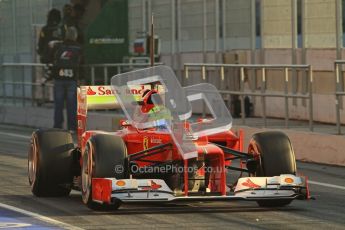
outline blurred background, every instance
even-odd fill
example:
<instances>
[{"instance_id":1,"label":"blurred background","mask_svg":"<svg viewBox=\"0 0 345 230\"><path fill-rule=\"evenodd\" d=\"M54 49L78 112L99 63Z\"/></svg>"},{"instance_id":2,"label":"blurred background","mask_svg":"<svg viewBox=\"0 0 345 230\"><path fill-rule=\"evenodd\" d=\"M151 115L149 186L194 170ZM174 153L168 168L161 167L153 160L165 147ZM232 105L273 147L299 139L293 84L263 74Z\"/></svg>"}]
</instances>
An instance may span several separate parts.
<instances>
[{"instance_id":1,"label":"blurred background","mask_svg":"<svg viewBox=\"0 0 345 230\"><path fill-rule=\"evenodd\" d=\"M154 17L155 57L156 62L172 66L183 85L206 81L215 84L220 90L232 92L224 93L224 99L234 111L234 103L228 102L237 100L233 92L244 91L250 99L252 116L259 116L308 120L330 123L345 123L344 103L342 97L344 90L342 64L335 65L335 60L341 60L344 55L345 31L345 0L339 0L69 0L0 0L0 57L2 81L25 82L37 82L42 74L38 67L29 63L38 63L37 42L40 29L45 25L48 11L53 8L61 10L65 4L80 4L84 6L85 11L79 24L84 37L83 46L88 84L108 84L111 76L117 73L133 69L135 63L141 67L149 65L149 38L152 13ZM29 98L37 91L29 87L12 86L2 87L2 95L6 97L24 94ZM188 63L212 63L229 64L230 66L209 67L201 65L188 67ZM265 94L293 95L288 97L276 96L268 96L263 99L263 90ZM27 63L26 67L13 63ZM280 69L269 65L281 65ZM260 65L250 67L242 65ZM231 67L233 63L239 67Z\"/></svg>"}]
</instances>

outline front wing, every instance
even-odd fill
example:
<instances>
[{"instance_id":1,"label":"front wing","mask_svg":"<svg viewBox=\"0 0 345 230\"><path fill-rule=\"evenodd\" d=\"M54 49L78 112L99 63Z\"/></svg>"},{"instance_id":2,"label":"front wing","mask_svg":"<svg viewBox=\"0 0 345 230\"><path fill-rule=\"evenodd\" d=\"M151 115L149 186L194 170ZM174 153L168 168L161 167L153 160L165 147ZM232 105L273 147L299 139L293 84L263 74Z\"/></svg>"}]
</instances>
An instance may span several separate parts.
<instances>
[{"instance_id":1,"label":"front wing","mask_svg":"<svg viewBox=\"0 0 345 230\"><path fill-rule=\"evenodd\" d=\"M156 179L128 179L118 180L114 178L92 178L92 191L93 201L101 203L106 203L110 204L115 199L125 203L136 202L156 202L195 201L240 200L247 200L252 201L284 199L292 200L295 199L308 199L310 198L307 180L305 177L299 177L289 174L272 177L245 177L239 179L233 192L228 192L226 196L218 195L213 195L209 192L207 192L203 195L175 196L174 192L168 187L164 180Z\"/></svg>"}]
</instances>

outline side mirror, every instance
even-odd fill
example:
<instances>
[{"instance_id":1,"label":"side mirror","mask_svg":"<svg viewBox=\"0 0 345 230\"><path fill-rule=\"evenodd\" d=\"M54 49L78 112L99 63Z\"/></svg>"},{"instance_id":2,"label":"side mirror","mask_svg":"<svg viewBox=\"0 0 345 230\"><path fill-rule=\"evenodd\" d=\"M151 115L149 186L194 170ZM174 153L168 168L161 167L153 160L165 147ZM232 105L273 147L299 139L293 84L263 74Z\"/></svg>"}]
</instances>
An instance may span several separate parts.
<instances>
[{"instance_id":1,"label":"side mirror","mask_svg":"<svg viewBox=\"0 0 345 230\"><path fill-rule=\"evenodd\" d=\"M122 127L124 127L131 126L130 122L127 120L122 119L119 121L119 125Z\"/></svg>"}]
</instances>

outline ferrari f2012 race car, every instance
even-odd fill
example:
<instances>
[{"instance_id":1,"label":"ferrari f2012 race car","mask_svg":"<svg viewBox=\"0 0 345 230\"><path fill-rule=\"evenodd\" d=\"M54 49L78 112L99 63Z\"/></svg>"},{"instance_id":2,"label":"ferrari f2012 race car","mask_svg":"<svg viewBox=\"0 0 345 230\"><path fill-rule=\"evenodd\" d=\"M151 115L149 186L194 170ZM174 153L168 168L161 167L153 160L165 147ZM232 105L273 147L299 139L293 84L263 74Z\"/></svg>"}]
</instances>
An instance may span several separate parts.
<instances>
[{"instance_id":1,"label":"ferrari f2012 race car","mask_svg":"<svg viewBox=\"0 0 345 230\"><path fill-rule=\"evenodd\" d=\"M295 199L310 199L307 178L297 175L294 152L289 139L284 133L276 131L261 132L253 135L246 151L243 150L243 133L231 131L232 118L221 96L213 85L204 83L185 87L181 86L172 70L164 65L149 68L121 74L114 76L109 86L83 86L78 89L78 126L77 135L78 143L74 144L70 132L57 129L41 129L33 132L28 157L28 175L32 193L37 197L52 196L68 196L72 188L81 192L83 202L92 209L116 209L123 203L148 202L161 202L224 201L238 200L255 201L261 206L284 206L289 204ZM111 132L96 130L87 130L87 109L105 109L110 110L118 108L123 110L125 119L121 120L119 130ZM229 178L234 172L241 175L231 184ZM202 107L207 117L196 118Z\"/></svg>"}]
</instances>

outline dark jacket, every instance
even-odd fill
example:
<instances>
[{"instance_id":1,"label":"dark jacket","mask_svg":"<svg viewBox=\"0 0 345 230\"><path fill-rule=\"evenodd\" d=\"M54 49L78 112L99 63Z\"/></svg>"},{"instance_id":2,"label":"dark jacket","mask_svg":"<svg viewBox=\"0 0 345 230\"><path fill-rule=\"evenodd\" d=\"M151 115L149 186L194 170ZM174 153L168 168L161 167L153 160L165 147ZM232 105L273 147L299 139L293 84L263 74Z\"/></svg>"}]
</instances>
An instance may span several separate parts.
<instances>
[{"instance_id":1,"label":"dark jacket","mask_svg":"<svg viewBox=\"0 0 345 230\"><path fill-rule=\"evenodd\" d=\"M62 32L60 23L61 21L61 16L59 11L55 9L52 9L48 14L47 24L43 27L41 31L39 36L37 53L40 55L40 61L43 63L51 63L52 61L52 57L48 54L50 54L49 42L57 40L62 40Z\"/></svg>"},{"instance_id":2,"label":"dark jacket","mask_svg":"<svg viewBox=\"0 0 345 230\"><path fill-rule=\"evenodd\" d=\"M60 79L69 80L79 80L82 78L81 69L81 65L83 61L83 56L81 47L78 43L71 41L64 41L64 42L56 45L53 49L53 64L52 77L56 80Z\"/></svg>"}]
</instances>

